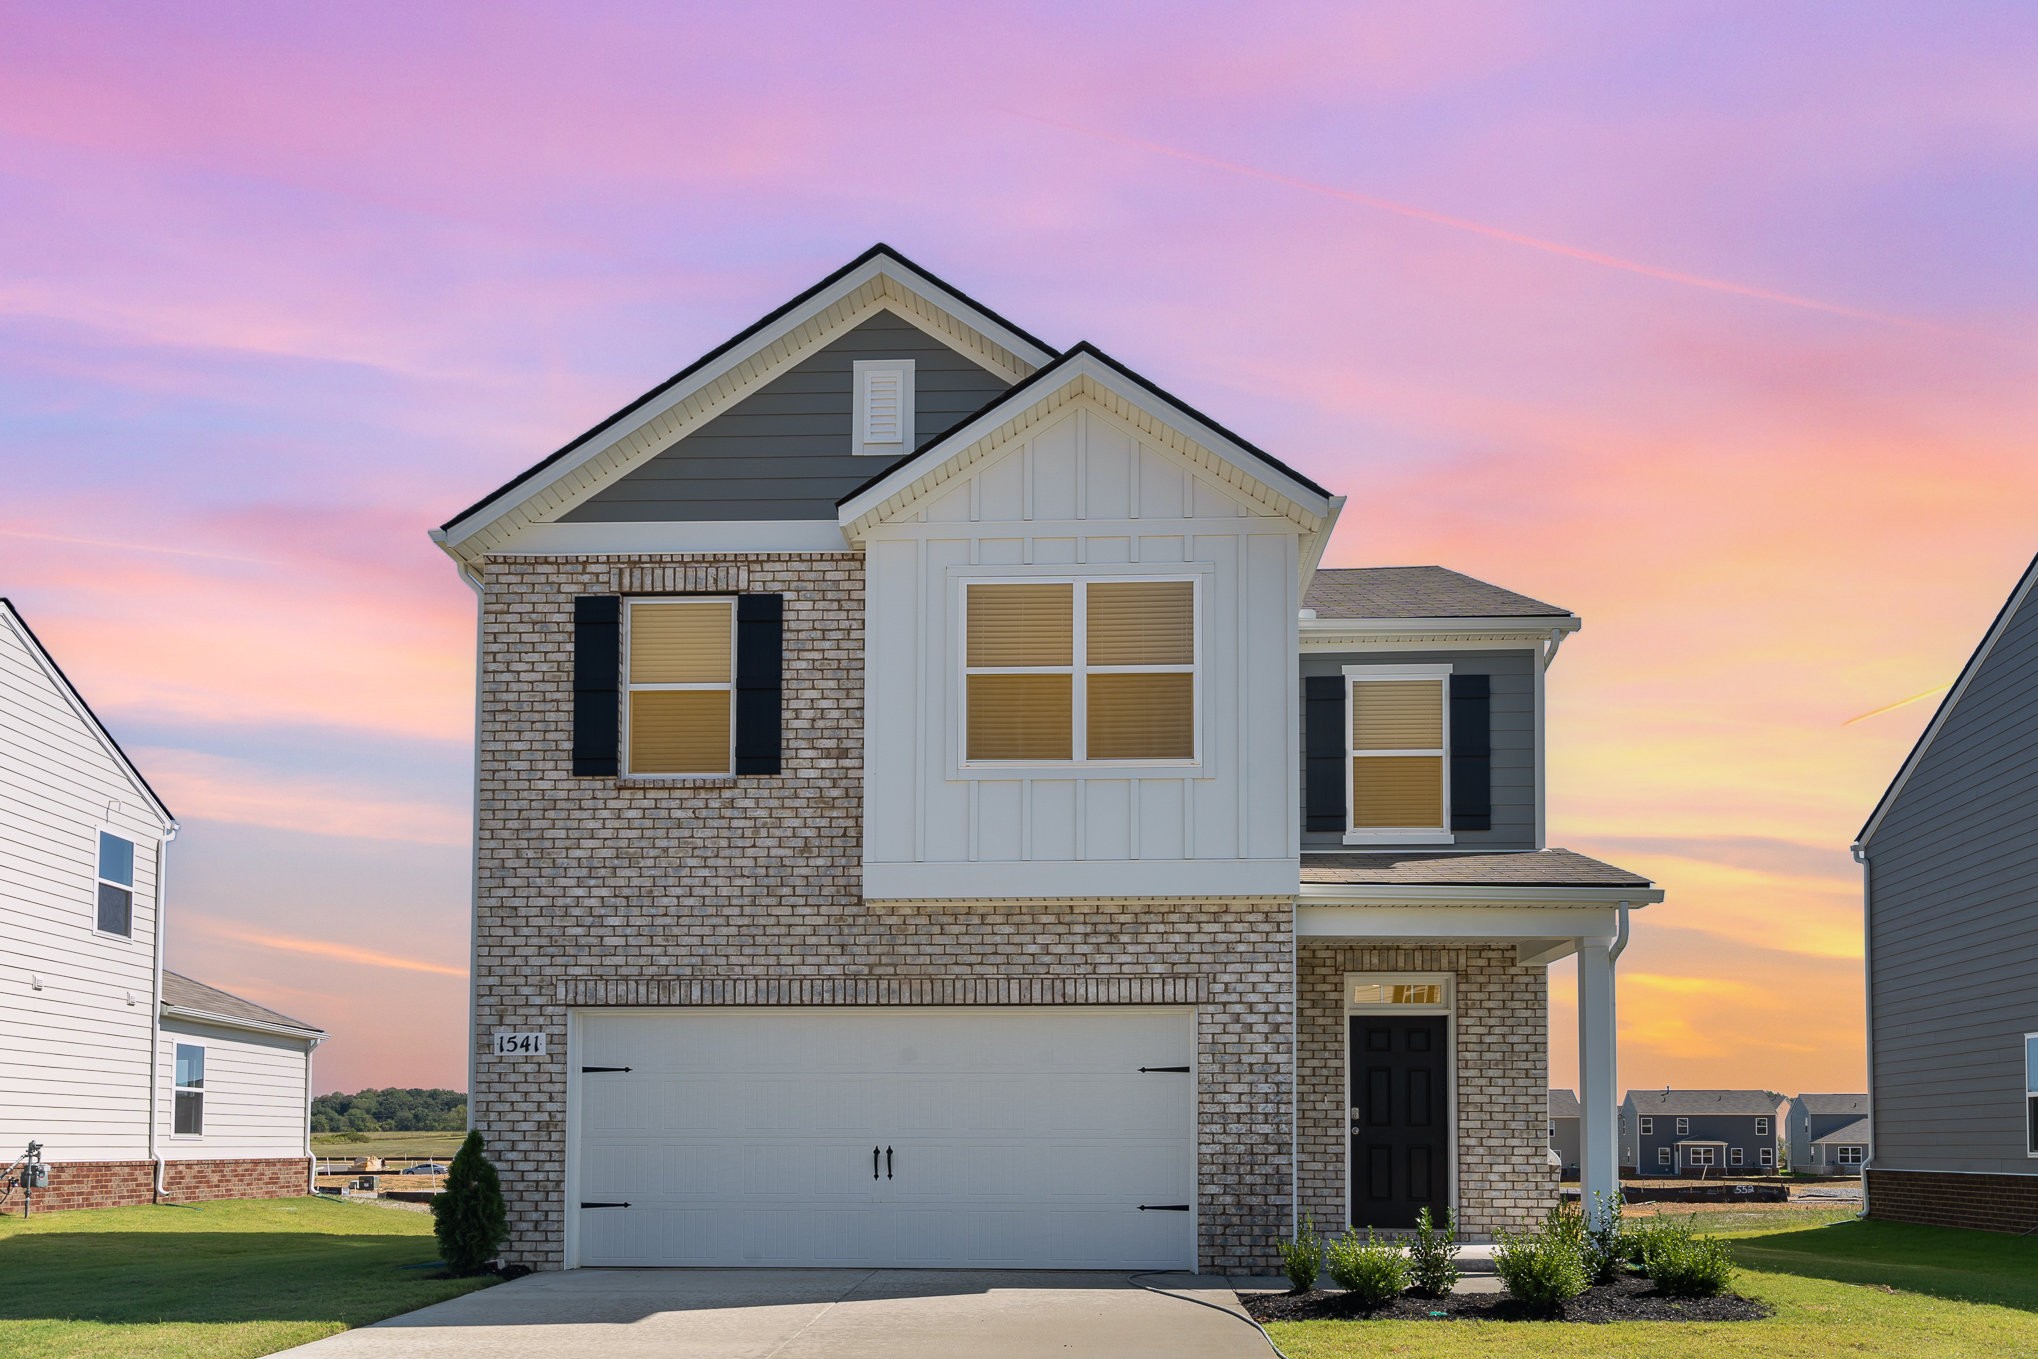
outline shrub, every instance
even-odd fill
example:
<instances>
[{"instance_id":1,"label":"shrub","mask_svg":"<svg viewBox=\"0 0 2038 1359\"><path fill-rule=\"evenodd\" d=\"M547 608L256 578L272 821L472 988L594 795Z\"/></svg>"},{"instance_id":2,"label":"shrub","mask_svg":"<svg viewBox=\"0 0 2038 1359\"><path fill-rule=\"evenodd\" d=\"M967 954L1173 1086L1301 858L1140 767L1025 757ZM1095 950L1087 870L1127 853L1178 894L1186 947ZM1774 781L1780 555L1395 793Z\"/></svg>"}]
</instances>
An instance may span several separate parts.
<instances>
[{"instance_id":1,"label":"shrub","mask_svg":"<svg viewBox=\"0 0 2038 1359\"><path fill-rule=\"evenodd\" d=\"M1370 1227L1362 1241L1353 1229L1347 1228L1343 1235L1330 1243L1326 1252L1328 1270L1334 1280L1360 1307L1370 1310L1381 1306L1399 1296L1409 1283L1409 1262L1406 1253L1397 1242L1376 1240Z\"/></svg>"},{"instance_id":2,"label":"shrub","mask_svg":"<svg viewBox=\"0 0 2038 1359\"><path fill-rule=\"evenodd\" d=\"M1586 1290L1588 1282L1578 1240L1561 1214L1554 1211L1541 1230L1524 1234L1500 1233L1494 1256L1496 1271L1510 1295L1537 1313L1552 1314L1560 1312L1564 1304Z\"/></svg>"},{"instance_id":3,"label":"shrub","mask_svg":"<svg viewBox=\"0 0 2038 1359\"><path fill-rule=\"evenodd\" d=\"M1626 1243L1623 1222L1623 1199L1617 1191L1610 1199L1595 1194L1599 1212L1597 1218L1586 1227L1583 1243L1582 1260L1589 1282L1595 1285L1610 1284L1617 1275L1624 1258Z\"/></svg>"},{"instance_id":4,"label":"shrub","mask_svg":"<svg viewBox=\"0 0 2038 1359\"><path fill-rule=\"evenodd\" d=\"M1660 1215L1641 1219L1638 1223L1624 1229L1620 1244L1622 1258L1635 1268L1644 1268L1649 1246L1656 1236L1673 1225Z\"/></svg>"},{"instance_id":5,"label":"shrub","mask_svg":"<svg viewBox=\"0 0 2038 1359\"><path fill-rule=\"evenodd\" d=\"M1459 1279L1460 1272L1455 1262L1460 1246L1456 1239L1455 1209L1448 1209L1442 1228L1435 1227L1428 1207L1424 1207L1418 1214L1415 1234L1409 1245L1411 1291L1422 1298L1440 1298L1446 1296Z\"/></svg>"},{"instance_id":6,"label":"shrub","mask_svg":"<svg viewBox=\"0 0 2038 1359\"><path fill-rule=\"evenodd\" d=\"M444 1188L431 1202L435 1233L444 1265L456 1276L482 1273L508 1238L506 1210L496 1169L485 1156L485 1143L478 1132L470 1132L449 1166Z\"/></svg>"},{"instance_id":7,"label":"shrub","mask_svg":"<svg viewBox=\"0 0 2038 1359\"><path fill-rule=\"evenodd\" d=\"M1662 1224L1650 1237L1644 1252L1644 1267L1660 1293L1675 1297L1712 1297L1726 1291L1736 1270L1728 1243L1718 1238L1697 1235L1689 1224Z\"/></svg>"},{"instance_id":8,"label":"shrub","mask_svg":"<svg viewBox=\"0 0 2038 1359\"><path fill-rule=\"evenodd\" d=\"M1276 1242L1285 1273L1294 1292L1307 1292L1314 1287L1322 1262L1324 1247L1322 1239L1314 1230L1312 1220L1305 1217L1298 1235L1292 1240Z\"/></svg>"}]
</instances>

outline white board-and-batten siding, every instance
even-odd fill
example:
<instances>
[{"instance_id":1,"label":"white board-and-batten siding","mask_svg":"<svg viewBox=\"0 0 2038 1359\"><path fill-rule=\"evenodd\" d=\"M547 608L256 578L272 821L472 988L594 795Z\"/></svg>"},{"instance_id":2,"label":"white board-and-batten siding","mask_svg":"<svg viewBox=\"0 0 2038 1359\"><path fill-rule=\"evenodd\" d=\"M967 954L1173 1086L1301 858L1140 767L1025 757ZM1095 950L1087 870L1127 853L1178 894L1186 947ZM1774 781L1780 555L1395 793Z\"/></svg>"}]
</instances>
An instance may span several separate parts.
<instances>
[{"instance_id":1,"label":"white board-and-batten siding","mask_svg":"<svg viewBox=\"0 0 2038 1359\"><path fill-rule=\"evenodd\" d=\"M167 1016L162 1020L158 1069L162 1091L158 1111L159 1153L167 1160L273 1158L308 1155L309 1051L307 1040L218 1026ZM175 1048L179 1044L195 1044L205 1049L203 1132L195 1137L174 1135Z\"/></svg>"},{"instance_id":2,"label":"white board-and-batten siding","mask_svg":"<svg viewBox=\"0 0 2038 1359\"><path fill-rule=\"evenodd\" d=\"M89 718L82 714L8 610L0 606L0 1149L9 1158L31 1139L43 1142L46 1159L61 1161L140 1158L146 1154L160 852L166 826ZM136 844L132 938L118 938L96 931L98 836L104 828Z\"/></svg>"},{"instance_id":3,"label":"white board-and-batten siding","mask_svg":"<svg viewBox=\"0 0 2038 1359\"><path fill-rule=\"evenodd\" d=\"M1300 526L1289 518L1260 511L1086 399L988 455L912 515L866 530L865 892L874 897L1288 894L1295 890L1298 781L1293 751ZM1199 757L1194 767L971 769L961 758L961 591L969 579L1190 577L1197 583Z\"/></svg>"}]
</instances>

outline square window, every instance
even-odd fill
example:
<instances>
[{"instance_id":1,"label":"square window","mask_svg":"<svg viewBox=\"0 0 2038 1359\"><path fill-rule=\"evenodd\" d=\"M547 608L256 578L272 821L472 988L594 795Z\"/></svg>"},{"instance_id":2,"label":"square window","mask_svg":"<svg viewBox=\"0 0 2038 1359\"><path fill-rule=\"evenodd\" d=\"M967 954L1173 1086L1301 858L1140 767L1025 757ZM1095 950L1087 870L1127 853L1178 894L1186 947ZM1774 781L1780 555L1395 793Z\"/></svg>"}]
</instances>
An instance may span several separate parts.
<instances>
[{"instance_id":1,"label":"square window","mask_svg":"<svg viewBox=\"0 0 2038 1359\"><path fill-rule=\"evenodd\" d=\"M627 772L634 775L727 775L733 772L734 602L727 599L632 599L626 606Z\"/></svg>"},{"instance_id":2,"label":"square window","mask_svg":"<svg viewBox=\"0 0 2038 1359\"><path fill-rule=\"evenodd\" d=\"M1443 832L1448 824L1445 769L1448 717L1448 674L1409 675L1404 669L1383 667L1370 675L1363 666L1347 669L1348 756L1350 769L1349 826L1350 832L1385 836L1397 831Z\"/></svg>"},{"instance_id":3,"label":"square window","mask_svg":"<svg viewBox=\"0 0 2038 1359\"><path fill-rule=\"evenodd\" d=\"M179 1043L175 1047L173 1134L183 1136L201 1135L203 1130L203 1107L205 1076L205 1050L202 1046Z\"/></svg>"},{"instance_id":4,"label":"square window","mask_svg":"<svg viewBox=\"0 0 2038 1359\"><path fill-rule=\"evenodd\" d=\"M95 896L95 925L100 932L132 938L133 915L135 844L125 838L103 831L98 834L97 881Z\"/></svg>"}]
</instances>

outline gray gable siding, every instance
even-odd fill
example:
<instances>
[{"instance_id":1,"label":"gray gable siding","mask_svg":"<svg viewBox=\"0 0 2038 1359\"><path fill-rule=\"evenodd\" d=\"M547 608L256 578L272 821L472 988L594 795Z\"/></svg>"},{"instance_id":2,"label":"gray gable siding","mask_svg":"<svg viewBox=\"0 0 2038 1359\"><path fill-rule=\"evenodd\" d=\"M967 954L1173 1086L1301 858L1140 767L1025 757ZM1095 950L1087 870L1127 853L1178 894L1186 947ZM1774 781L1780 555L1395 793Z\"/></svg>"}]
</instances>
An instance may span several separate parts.
<instances>
[{"instance_id":1,"label":"gray gable siding","mask_svg":"<svg viewBox=\"0 0 2038 1359\"><path fill-rule=\"evenodd\" d=\"M1520 850L1535 848L1534 696L1536 653L1528 648L1485 651L1438 651L1378 653L1305 653L1300 660L1300 676L1341 676L1345 664L1450 664L1454 674L1485 674L1490 677L1491 713L1492 822L1490 831L1457 831L1452 846L1463 849ZM1303 851L1346 849L1341 833L1304 830L1300 833ZM1391 850L1395 846L1367 844L1366 850Z\"/></svg>"},{"instance_id":2,"label":"gray gable siding","mask_svg":"<svg viewBox=\"0 0 2038 1359\"><path fill-rule=\"evenodd\" d=\"M900 317L886 310L864 321L630 473L560 517L562 522L722 521L834 519L837 500L897 460L849 453L853 407L851 366L858 359L903 358L915 361L915 442L922 442L946 431L1008 389L1007 382Z\"/></svg>"},{"instance_id":3,"label":"gray gable siding","mask_svg":"<svg viewBox=\"0 0 2038 1359\"><path fill-rule=\"evenodd\" d=\"M2038 1031L2038 608L2026 597L1886 812L1867 849L1872 1116L1877 1168L2038 1174L2038 1161L2026 1155L2023 1034Z\"/></svg>"}]
</instances>

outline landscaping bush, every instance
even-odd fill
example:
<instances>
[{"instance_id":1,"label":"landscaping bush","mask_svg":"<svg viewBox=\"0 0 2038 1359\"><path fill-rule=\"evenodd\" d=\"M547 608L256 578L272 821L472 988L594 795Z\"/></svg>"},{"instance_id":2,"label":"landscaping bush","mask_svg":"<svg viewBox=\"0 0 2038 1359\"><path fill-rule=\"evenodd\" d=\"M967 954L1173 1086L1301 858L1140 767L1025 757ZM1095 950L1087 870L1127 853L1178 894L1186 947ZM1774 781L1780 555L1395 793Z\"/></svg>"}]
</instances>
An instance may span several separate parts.
<instances>
[{"instance_id":1,"label":"landscaping bush","mask_svg":"<svg viewBox=\"0 0 2038 1359\"><path fill-rule=\"evenodd\" d=\"M1409 1284L1409 1261L1406 1253L1397 1242L1376 1240L1370 1227L1362 1241L1349 1226L1343 1235L1330 1243L1327 1250L1327 1267L1332 1278L1363 1309L1377 1308L1398 1297Z\"/></svg>"},{"instance_id":2,"label":"landscaping bush","mask_svg":"<svg viewBox=\"0 0 2038 1359\"><path fill-rule=\"evenodd\" d=\"M1277 1248L1286 1275L1294 1292L1307 1292L1314 1287L1321 1266L1324 1247L1321 1237L1314 1231L1312 1219L1305 1217L1298 1235L1292 1240L1277 1242Z\"/></svg>"},{"instance_id":3,"label":"landscaping bush","mask_svg":"<svg viewBox=\"0 0 2038 1359\"><path fill-rule=\"evenodd\" d=\"M496 1169L486 1158L484 1140L478 1132L470 1132L449 1166L444 1188L430 1203L442 1262L455 1276L482 1273L508 1238L506 1210Z\"/></svg>"},{"instance_id":4,"label":"landscaping bush","mask_svg":"<svg viewBox=\"0 0 2038 1359\"><path fill-rule=\"evenodd\" d=\"M1442 1228L1435 1227L1428 1207L1424 1207L1418 1214L1415 1234L1409 1245L1410 1292L1425 1298L1440 1298L1448 1295L1461 1275L1455 1261L1460 1248L1455 1236L1455 1209L1448 1209Z\"/></svg>"},{"instance_id":5,"label":"landscaping bush","mask_svg":"<svg viewBox=\"0 0 2038 1359\"><path fill-rule=\"evenodd\" d=\"M1588 1285L1580 1242L1582 1227L1576 1231L1561 1211L1553 1211L1541 1230L1523 1234L1499 1233L1494 1257L1496 1271L1508 1293L1533 1311L1546 1314L1560 1313L1563 1304L1583 1293Z\"/></svg>"},{"instance_id":6,"label":"landscaping bush","mask_svg":"<svg viewBox=\"0 0 2038 1359\"><path fill-rule=\"evenodd\" d=\"M1589 1282L1594 1285L1603 1285L1615 1281L1624 1259L1627 1246L1623 1223L1623 1199L1617 1191L1610 1200L1599 1194L1594 1195L1599 1211L1598 1218L1587 1226L1584 1234L1582 1260Z\"/></svg>"},{"instance_id":7,"label":"landscaping bush","mask_svg":"<svg viewBox=\"0 0 2038 1359\"><path fill-rule=\"evenodd\" d=\"M1620 1245L1622 1258L1629 1264L1638 1269L1645 1267L1646 1254L1652 1240L1661 1232L1673 1226L1670 1222L1659 1215L1643 1218L1637 1223L1625 1228Z\"/></svg>"},{"instance_id":8,"label":"landscaping bush","mask_svg":"<svg viewBox=\"0 0 2038 1359\"><path fill-rule=\"evenodd\" d=\"M1719 1238L1697 1235L1689 1224L1664 1224L1651 1234L1644 1253L1644 1268L1660 1292L1673 1297L1714 1297L1726 1291L1736 1270L1729 1245Z\"/></svg>"}]
</instances>

